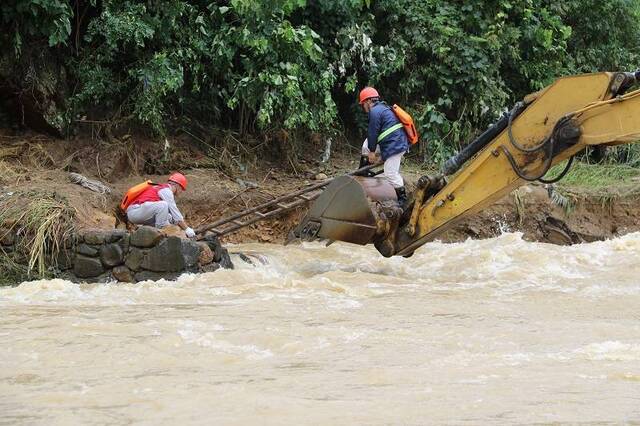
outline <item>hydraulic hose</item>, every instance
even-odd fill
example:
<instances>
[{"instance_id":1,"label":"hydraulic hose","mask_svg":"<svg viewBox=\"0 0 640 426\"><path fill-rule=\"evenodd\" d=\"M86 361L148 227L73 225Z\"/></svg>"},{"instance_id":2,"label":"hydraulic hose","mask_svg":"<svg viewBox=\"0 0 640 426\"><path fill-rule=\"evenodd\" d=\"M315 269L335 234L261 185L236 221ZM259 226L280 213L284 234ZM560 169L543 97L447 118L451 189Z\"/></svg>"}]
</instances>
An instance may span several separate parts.
<instances>
[{"instance_id":1,"label":"hydraulic hose","mask_svg":"<svg viewBox=\"0 0 640 426\"><path fill-rule=\"evenodd\" d=\"M538 179L539 182L546 184L551 184L555 183L559 181L567 174L571 167L575 157L575 155L571 156L562 172L556 177L552 179L547 180L542 178Z\"/></svg>"},{"instance_id":2,"label":"hydraulic hose","mask_svg":"<svg viewBox=\"0 0 640 426\"><path fill-rule=\"evenodd\" d=\"M442 171L443 175L448 176L457 172L467 161L498 136L502 131L506 129L510 122L512 120L525 110L527 105L522 102L518 102L511 111L505 114L495 123L457 154L447 160L443 166Z\"/></svg>"},{"instance_id":3,"label":"hydraulic hose","mask_svg":"<svg viewBox=\"0 0 640 426\"><path fill-rule=\"evenodd\" d=\"M510 152L503 145L501 148L515 173L522 179L528 181L539 181L543 183L555 183L565 176L572 164L573 160L573 155L560 175L553 179L549 180L542 179L550 169L553 158L555 152L556 142L560 129L572 119L572 115L567 115L558 121L555 125L550 137L544 139L534 150L530 149L520 149L520 146L513 140L511 141L514 147L522 151L527 153L544 150L545 157L541 173L534 177L526 175L524 171L518 165Z\"/></svg>"},{"instance_id":4,"label":"hydraulic hose","mask_svg":"<svg viewBox=\"0 0 640 426\"><path fill-rule=\"evenodd\" d=\"M551 161L552 159L551 152L548 152L543 165L543 171L536 176L527 176L525 173L517 164L511 153L503 146L501 146L501 149L507 158L514 172L522 179L530 182L537 181L543 177L547 173L551 166ZM543 144L547 144L546 140ZM547 146L551 146L550 142Z\"/></svg>"}]
</instances>

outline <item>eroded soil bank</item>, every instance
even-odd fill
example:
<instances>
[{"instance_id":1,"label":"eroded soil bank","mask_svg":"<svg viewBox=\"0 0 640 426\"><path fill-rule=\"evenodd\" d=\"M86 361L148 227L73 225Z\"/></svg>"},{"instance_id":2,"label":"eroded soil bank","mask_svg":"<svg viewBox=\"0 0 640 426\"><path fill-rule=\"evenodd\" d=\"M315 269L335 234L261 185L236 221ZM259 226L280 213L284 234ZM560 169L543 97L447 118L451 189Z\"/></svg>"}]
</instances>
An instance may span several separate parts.
<instances>
[{"instance_id":1,"label":"eroded soil bank","mask_svg":"<svg viewBox=\"0 0 640 426\"><path fill-rule=\"evenodd\" d=\"M187 146L183 147L173 141L173 153L157 152L157 146L147 141L129 139L108 144L85 139L70 141L55 140L38 135L14 136L5 134L0 136L0 196L38 197L43 193L55 193L66 200L75 211L76 225L79 230L94 229L112 229L119 226L115 212L121 196L127 188L145 179L162 182L167 174L147 174L144 170L167 171L181 169L189 179L189 190L179 195L178 203L190 225L195 228L308 185L320 174L335 176L357 168L355 156L338 153L327 163L319 163L321 148L312 146L306 158L299 159L295 169L276 158L261 160L245 170L235 170L229 165L221 165ZM469 238L486 238L498 235L505 231L521 231L526 240L565 244L604 239L640 230L640 205L635 191L624 191L614 188L593 192L559 186L528 185L517 190L476 216L467 219L442 236L443 241L460 241ZM223 238L222 244L254 241L282 243L288 232L304 214L304 208L279 218L259 223ZM95 193L70 181L69 172L81 173L88 178L99 180L112 190L106 194ZM426 171L408 164L403 173L410 186Z\"/></svg>"}]
</instances>

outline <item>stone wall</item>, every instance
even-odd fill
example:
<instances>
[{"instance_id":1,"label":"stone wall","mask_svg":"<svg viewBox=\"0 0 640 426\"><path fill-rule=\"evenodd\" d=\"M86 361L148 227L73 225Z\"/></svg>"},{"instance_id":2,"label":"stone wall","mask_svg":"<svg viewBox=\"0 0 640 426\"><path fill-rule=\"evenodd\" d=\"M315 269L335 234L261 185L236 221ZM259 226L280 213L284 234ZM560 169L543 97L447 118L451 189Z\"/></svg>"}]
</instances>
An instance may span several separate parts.
<instances>
[{"instance_id":1,"label":"stone wall","mask_svg":"<svg viewBox=\"0 0 640 426\"><path fill-rule=\"evenodd\" d=\"M154 227L142 226L131 233L122 230L104 231L89 231L80 236L72 253L62 253L58 263L60 269L65 271L77 280L94 281L98 282L112 280L124 282L135 282L147 280L174 279L186 271L194 273L214 271L220 267L227 268L233 267L227 252L215 237L198 242L173 236L166 236Z\"/></svg>"},{"instance_id":2,"label":"stone wall","mask_svg":"<svg viewBox=\"0 0 640 426\"><path fill-rule=\"evenodd\" d=\"M75 241L66 248L61 249L56 261L55 275L76 282L106 282L110 281L131 282L165 279L173 280L183 273L188 272L194 273L215 271L219 268L233 268L228 252L222 247L217 238L209 237L199 242L174 236L167 236L154 227L142 226L130 233L124 230L93 230L84 232L75 237ZM0 234L0 244L4 252L9 253L13 251L16 243L16 235L4 232Z\"/></svg>"}]
</instances>

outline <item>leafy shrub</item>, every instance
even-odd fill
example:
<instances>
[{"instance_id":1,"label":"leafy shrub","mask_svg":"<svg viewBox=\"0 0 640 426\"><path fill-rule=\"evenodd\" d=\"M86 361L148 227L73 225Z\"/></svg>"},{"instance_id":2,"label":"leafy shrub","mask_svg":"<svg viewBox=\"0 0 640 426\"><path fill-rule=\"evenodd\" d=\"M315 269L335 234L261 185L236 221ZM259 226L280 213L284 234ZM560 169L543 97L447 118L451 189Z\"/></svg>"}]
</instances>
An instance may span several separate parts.
<instances>
[{"instance_id":1,"label":"leafy shrub","mask_svg":"<svg viewBox=\"0 0 640 426\"><path fill-rule=\"evenodd\" d=\"M569 0L564 2L523 0L502 0L463 2L452 0L409 0L381 1L359 0L185 0L146 1L122 0L9 0L0 4L0 20L6 29L0 37L0 90L7 77L4 67L39 50L51 50L65 65L70 94L62 94L69 117L87 116L119 122L138 122L162 136L180 116L243 134L286 130L301 134L341 129L351 136L362 135L366 119L355 103L358 90L367 84L376 86L388 101L400 103L413 114L429 145L420 144L420 157L427 162L440 162L496 119L499 114L529 92L540 89L560 75L607 69L631 69L640 64L640 7L636 0Z\"/></svg>"}]
</instances>

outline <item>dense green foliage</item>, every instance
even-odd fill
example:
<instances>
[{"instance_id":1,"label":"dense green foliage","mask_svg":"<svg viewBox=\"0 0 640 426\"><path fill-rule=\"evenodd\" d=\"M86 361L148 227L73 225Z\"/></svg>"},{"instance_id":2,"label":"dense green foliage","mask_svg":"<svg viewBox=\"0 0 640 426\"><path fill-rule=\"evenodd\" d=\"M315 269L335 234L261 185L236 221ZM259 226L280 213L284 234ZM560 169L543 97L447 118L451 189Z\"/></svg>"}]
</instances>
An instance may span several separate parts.
<instances>
[{"instance_id":1,"label":"dense green foliage","mask_svg":"<svg viewBox=\"0 0 640 426\"><path fill-rule=\"evenodd\" d=\"M72 0L7 0L0 5L0 21L5 29L1 36L0 86L15 93L23 90L30 71L46 51L60 64L65 90L59 88L59 106L68 125L78 116L142 124L160 135L170 130L176 119L186 116L208 125L236 130L242 134L286 129L292 133L340 131L355 136L353 122L362 124L364 118L355 107L356 92L366 84L375 85L389 101L401 104L413 113L422 133L430 141L429 150L422 149L425 158L438 161L496 118L501 111L523 95L542 87L560 75L599 70L635 70L640 64L640 8L638 0L569 0L564 2L523 0L487 0L463 2L452 0L162 0Z\"/></svg>"}]
</instances>

